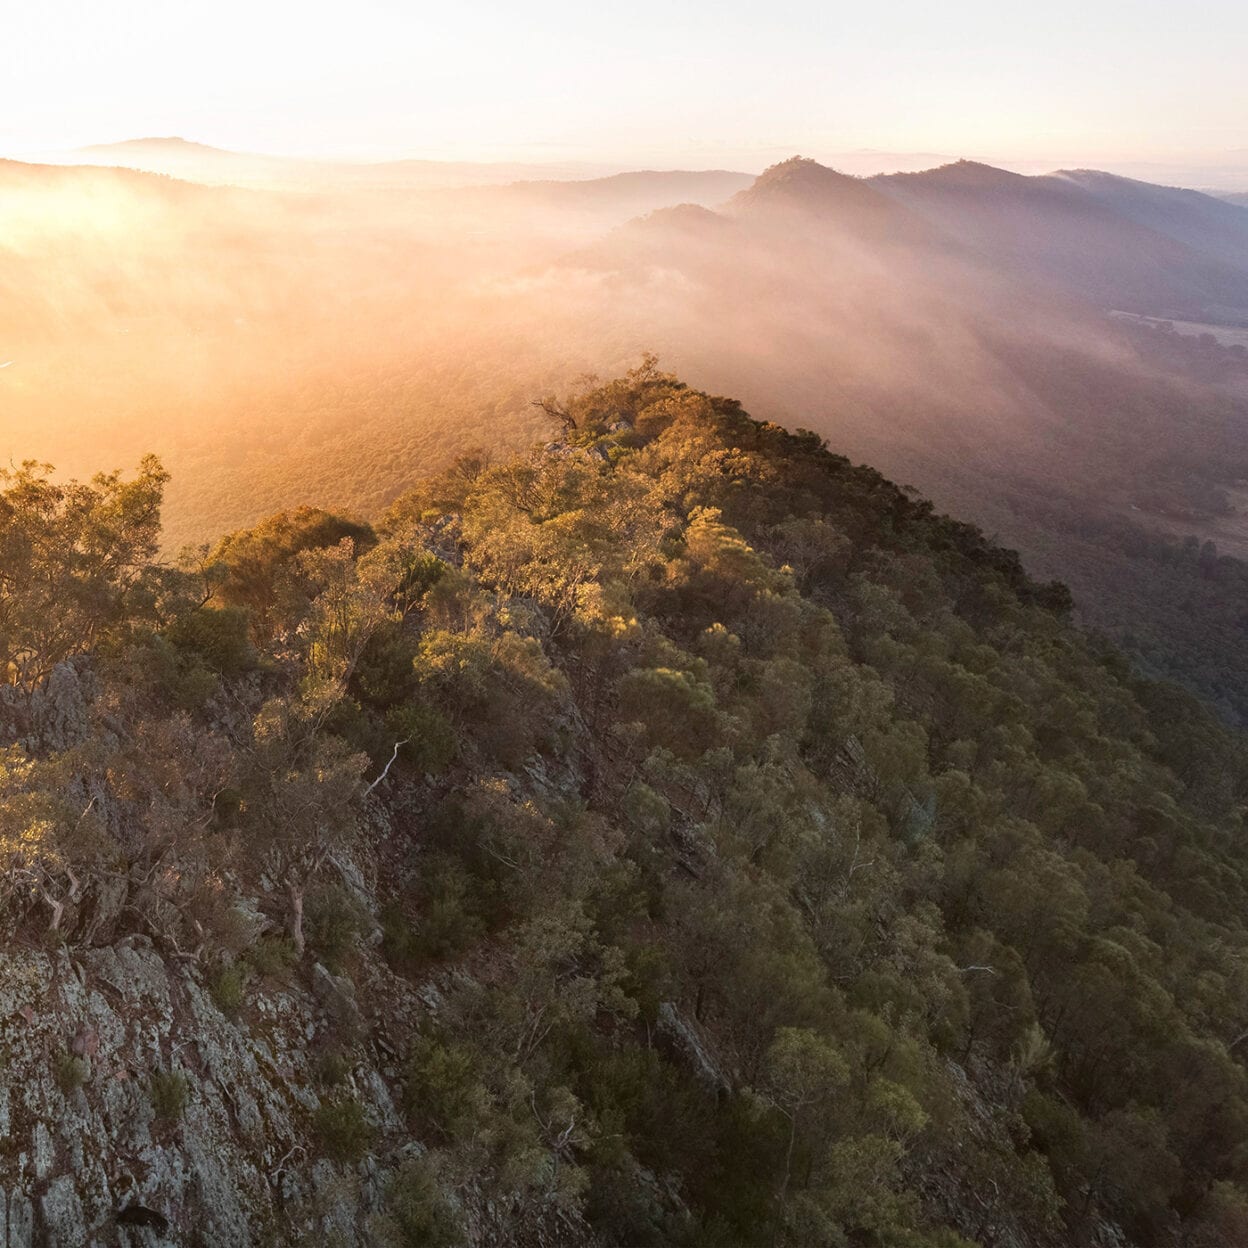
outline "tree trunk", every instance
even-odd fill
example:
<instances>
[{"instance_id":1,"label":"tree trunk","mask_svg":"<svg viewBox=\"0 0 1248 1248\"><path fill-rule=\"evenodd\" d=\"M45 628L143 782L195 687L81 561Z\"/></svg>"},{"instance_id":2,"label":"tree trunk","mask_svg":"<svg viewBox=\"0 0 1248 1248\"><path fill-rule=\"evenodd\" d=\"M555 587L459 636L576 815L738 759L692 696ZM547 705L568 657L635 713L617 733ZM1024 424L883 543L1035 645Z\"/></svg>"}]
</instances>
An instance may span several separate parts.
<instances>
[{"instance_id":1,"label":"tree trunk","mask_svg":"<svg viewBox=\"0 0 1248 1248\"><path fill-rule=\"evenodd\" d=\"M294 880L289 880L287 885L290 904L290 934L297 956L302 959L306 946L303 928L304 902L303 887Z\"/></svg>"},{"instance_id":2,"label":"tree trunk","mask_svg":"<svg viewBox=\"0 0 1248 1248\"><path fill-rule=\"evenodd\" d=\"M780 1192L778 1217L772 1240L773 1248L778 1244L781 1231L789 1186L796 1134L796 1109L788 1116L790 1128L788 1143L786 1152L783 1178Z\"/></svg>"}]
</instances>

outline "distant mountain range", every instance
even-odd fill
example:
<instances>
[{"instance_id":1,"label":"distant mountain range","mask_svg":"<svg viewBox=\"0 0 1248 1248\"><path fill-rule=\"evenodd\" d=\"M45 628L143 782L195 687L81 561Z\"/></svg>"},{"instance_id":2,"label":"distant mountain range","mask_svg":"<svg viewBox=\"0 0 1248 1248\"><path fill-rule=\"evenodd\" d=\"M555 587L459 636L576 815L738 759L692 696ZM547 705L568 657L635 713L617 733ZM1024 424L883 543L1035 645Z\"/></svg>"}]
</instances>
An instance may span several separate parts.
<instances>
[{"instance_id":1,"label":"distant mountain range","mask_svg":"<svg viewBox=\"0 0 1248 1248\"><path fill-rule=\"evenodd\" d=\"M871 185L920 216L998 271L1049 283L1104 306L1153 311L1159 315L1248 323L1248 211L1196 192L1158 187L1103 173L1079 171L1027 177L965 160L933 170L872 178Z\"/></svg>"},{"instance_id":2,"label":"distant mountain range","mask_svg":"<svg viewBox=\"0 0 1248 1248\"><path fill-rule=\"evenodd\" d=\"M708 242L721 243L732 228L769 233L786 246L814 232L825 248L869 248L877 258L902 247L925 274L948 278L950 264L996 281L1007 279L1046 295L1074 298L1106 310L1123 310L1154 317L1248 327L1248 208L1196 191L1162 187L1084 169L1029 177L965 160L922 172L852 178L807 159L795 158L773 167L713 211L661 211L595 246L587 254L595 265L627 264L629 252L646 263L692 264ZM738 248L750 245L743 236L731 244Z\"/></svg>"},{"instance_id":3,"label":"distant mountain range","mask_svg":"<svg viewBox=\"0 0 1248 1248\"><path fill-rule=\"evenodd\" d=\"M321 180L327 171L349 169L360 179L392 177L438 184L444 175L452 177L455 185L484 184L521 179L580 179L601 177L638 167L634 164L580 161L524 162L463 162L428 159L360 160L271 156L233 151L177 137L151 137L94 145L69 152L44 153L36 158L56 163L90 161L125 165L157 172L171 172L196 160L215 167L219 178L256 177L290 187ZM1218 196L1248 195L1248 150L1210 158L1186 157L1146 161L1121 158L1112 164L1113 174L1158 185L1201 187ZM919 172L954 162L958 155L933 151L896 151L860 148L822 154L821 163L851 176L865 177L892 172ZM1043 175L1060 166L1072 167L1072 161L994 157L991 153L978 156L982 162L1023 174ZM743 162L756 171L774 163L782 154L761 150L755 162Z\"/></svg>"},{"instance_id":4,"label":"distant mountain range","mask_svg":"<svg viewBox=\"0 0 1248 1248\"><path fill-rule=\"evenodd\" d=\"M601 178L628 171L617 165L583 162L464 162L412 159L379 162L300 158L230 151L177 137L136 139L81 148L56 158L59 163L84 163L114 165L214 184L231 184L277 190L427 190L439 188L505 184L520 181L577 181Z\"/></svg>"}]
</instances>

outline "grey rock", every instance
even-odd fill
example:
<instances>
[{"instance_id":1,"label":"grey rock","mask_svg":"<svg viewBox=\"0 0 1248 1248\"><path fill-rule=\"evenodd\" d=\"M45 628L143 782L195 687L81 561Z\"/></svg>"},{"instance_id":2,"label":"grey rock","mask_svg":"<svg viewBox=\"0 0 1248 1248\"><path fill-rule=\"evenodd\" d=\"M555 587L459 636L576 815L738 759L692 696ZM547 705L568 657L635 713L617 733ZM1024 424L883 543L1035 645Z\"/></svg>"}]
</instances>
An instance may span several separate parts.
<instances>
[{"instance_id":1,"label":"grey rock","mask_svg":"<svg viewBox=\"0 0 1248 1248\"><path fill-rule=\"evenodd\" d=\"M35 1179L42 1180L48 1178L52 1171L55 1159L55 1144L45 1123L41 1121L35 1124L32 1139L32 1163Z\"/></svg>"},{"instance_id":2,"label":"grey rock","mask_svg":"<svg viewBox=\"0 0 1248 1248\"><path fill-rule=\"evenodd\" d=\"M8 1198L8 1248L32 1248L34 1241L34 1212L32 1203L22 1190L13 1190Z\"/></svg>"},{"instance_id":3,"label":"grey rock","mask_svg":"<svg viewBox=\"0 0 1248 1248\"><path fill-rule=\"evenodd\" d=\"M330 1016L338 1023L353 1027L358 1026L362 1019L356 1000L355 987L348 978L333 975L320 963L315 963L312 973L312 985L314 994Z\"/></svg>"},{"instance_id":4,"label":"grey rock","mask_svg":"<svg viewBox=\"0 0 1248 1248\"><path fill-rule=\"evenodd\" d=\"M5 1054L0 1100L0 1247L167 1248L197 1241L222 1246L332 1244L379 1248L369 1229L384 1206L395 1170L412 1151L399 1105L406 1039L430 1009L415 986L394 975L380 958L361 957L356 984L318 964L285 982L253 981L243 1016L226 1018L205 987L201 967L163 956L146 936L113 939L100 926L98 947L75 942L54 952L10 944L0 956L0 1048ZM352 1089L376 1130L376 1153L354 1168L321 1161L312 1118L320 1102L315 1068L326 1014L360 1023L381 1002L392 1035L385 1048L361 1040L352 1048ZM180 1070L189 1080L189 1102L176 1120L156 1118L151 1095L153 1073ZM79 1087L65 1092L57 1081L57 1059L69 1053L89 1063L89 1078ZM128 1209L152 1211L151 1222L119 1218ZM440 1004L437 988L428 984L425 997Z\"/></svg>"},{"instance_id":5,"label":"grey rock","mask_svg":"<svg viewBox=\"0 0 1248 1248\"><path fill-rule=\"evenodd\" d=\"M40 1202L43 1223L44 1241L50 1248L79 1248L87 1242L88 1228L74 1178L68 1174L52 1180Z\"/></svg>"},{"instance_id":6,"label":"grey rock","mask_svg":"<svg viewBox=\"0 0 1248 1248\"><path fill-rule=\"evenodd\" d=\"M657 1024L659 1032L668 1038L673 1046L694 1072L708 1087L716 1091L727 1093L731 1091L731 1082L699 1034L694 1025L683 1018L673 1002L662 1002L659 1007Z\"/></svg>"},{"instance_id":7,"label":"grey rock","mask_svg":"<svg viewBox=\"0 0 1248 1248\"><path fill-rule=\"evenodd\" d=\"M4 724L6 740L15 740L32 752L65 750L81 743L91 732L89 706L92 689L86 660L78 659L57 665L40 687L28 696L11 686L0 687L0 721Z\"/></svg>"}]
</instances>

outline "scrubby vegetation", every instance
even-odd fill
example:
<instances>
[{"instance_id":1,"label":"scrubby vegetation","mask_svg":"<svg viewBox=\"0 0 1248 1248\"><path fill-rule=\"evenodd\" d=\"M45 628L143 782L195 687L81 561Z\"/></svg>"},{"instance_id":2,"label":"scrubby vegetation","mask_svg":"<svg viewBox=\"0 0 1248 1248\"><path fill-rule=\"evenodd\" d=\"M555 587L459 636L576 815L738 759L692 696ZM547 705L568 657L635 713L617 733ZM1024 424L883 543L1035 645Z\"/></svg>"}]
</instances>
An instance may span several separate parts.
<instances>
[{"instance_id":1,"label":"scrubby vegetation","mask_svg":"<svg viewBox=\"0 0 1248 1248\"><path fill-rule=\"evenodd\" d=\"M153 1110L157 1119L174 1122L180 1119L190 1098L190 1084L186 1075L178 1071L158 1071L153 1073L150 1084L150 1093Z\"/></svg>"},{"instance_id":2,"label":"scrubby vegetation","mask_svg":"<svg viewBox=\"0 0 1248 1248\"><path fill-rule=\"evenodd\" d=\"M349 1100L323 1102L314 1115L314 1127L318 1138L327 1155L333 1159L342 1162L357 1161L366 1154L374 1133L366 1118L363 1109L357 1102Z\"/></svg>"},{"instance_id":3,"label":"scrubby vegetation","mask_svg":"<svg viewBox=\"0 0 1248 1248\"><path fill-rule=\"evenodd\" d=\"M58 1085L65 1094L69 1095L87 1082L90 1073L88 1065L82 1058L71 1053L63 1053L56 1060L56 1076Z\"/></svg>"},{"instance_id":4,"label":"scrubby vegetation","mask_svg":"<svg viewBox=\"0 0 1248 1248\"><path fill-rule=\"evenodd\" d=\"M49 659L91 686L86 730L52 742L28 727L49 680L15 580L0 582L0 623L10 675L0 811L7 941L54 931L70 943L140 932L207 975L237 1008L221 966L308 977L328 994L360 959L383 956L433 1003L401 1035L402 1134L370 1121L346 1084L374 1034L344 1003L333 1044L322 1046L315 1131L322 1153L344 1165L373 1150L423 1146L400 1168L377 1231L397 1243L460 1242L466 1201L482 1196L517 1225L554 1216L575 1235L621 1244L958 1247L967 1243L1237 1245L1248 1227L1248 961L1245 745L1183 691L1141 678L1119 654L1076 630L1064 586L1030 580L1016 556L806 434L752 421L736 402L692 391L650 364L557 406L564 440L501 463L473 454L415 487L372 525L319 513L285 514L176 569L155 566L140 544L119 599L113 544L126 536L123 484L102 478L88 527L66 529L68 501L10 481L0 518L18 561L42 559L40 578L100 578L101 610L71 616ZM190 1094L184 1076L153 1076L156 1112L174 1120ZM100 900L120 877L128 900L103 931Z\"/></svg>"}]
</instances>

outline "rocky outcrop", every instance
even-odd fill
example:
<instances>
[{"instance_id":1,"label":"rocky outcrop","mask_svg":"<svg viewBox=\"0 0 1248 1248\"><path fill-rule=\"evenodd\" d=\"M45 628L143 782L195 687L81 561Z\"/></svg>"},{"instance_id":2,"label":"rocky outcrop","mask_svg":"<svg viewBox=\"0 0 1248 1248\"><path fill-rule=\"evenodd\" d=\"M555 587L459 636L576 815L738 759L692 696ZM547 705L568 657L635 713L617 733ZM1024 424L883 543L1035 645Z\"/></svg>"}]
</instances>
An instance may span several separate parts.
<instances>
[{"instance_id":1,"label":"rocky outcrop","mask_svg":"<svg viewBox=\"0 0 1248 1248\"><path fill-rule=\"evenodd\" d=\"M93 730L88 708L95 688L86 657L57 665L43 683L30 694L13 686L0 684L0 745L19 744L30 753L59 752L82 743Z\"/></svg>"},{"instance_id":2,"label":"rocky outcrop","mask_svg":"<svg viewBox=\"0 0 1248 1248\"><path fill-rule=\"evenodd\" d=\"M684 1018L673 1002L664 1002L659 1005L657 1023L659 1034L669 1042L677 1055L686 1063L700 1081L713 1093L727 1095L733 1088L730 1080L694 1023Z\"/></svg>"},{"instance_id":3,"label":"rocky outcrop","mask_svg":"<svg viewBox=\"0 0 1248 1248\"><path fill-rule=\"evenodd\" d=\"M319 1035L340 1023L333 1015L345 1009L362 1026L353 985L318 966L312 974L314 992L294 984L263 986L252 995L247 1018L230 1019L216 1006L197 966L167 962L145 937L132 935L109 947L69 951L7 950L0 964L0 1246L65 1248L185 1245L320 1244L334 1242L371 1244L369 1223L382 1205L390 1173L408 1144L394 1103L399 1069L358 1062L346 1077L350 1094L364 1109L379 1142L373 1156L356 1166L320 1158L312 1118L323 1097L314 1071ZM399 1015L413 1006L397 981L371 985ZM171 1076L184 1082L185 1105L171 1105L158 1086Z\"/></svg>"}]
</instances>

